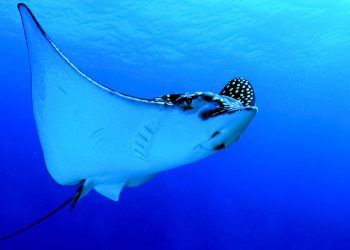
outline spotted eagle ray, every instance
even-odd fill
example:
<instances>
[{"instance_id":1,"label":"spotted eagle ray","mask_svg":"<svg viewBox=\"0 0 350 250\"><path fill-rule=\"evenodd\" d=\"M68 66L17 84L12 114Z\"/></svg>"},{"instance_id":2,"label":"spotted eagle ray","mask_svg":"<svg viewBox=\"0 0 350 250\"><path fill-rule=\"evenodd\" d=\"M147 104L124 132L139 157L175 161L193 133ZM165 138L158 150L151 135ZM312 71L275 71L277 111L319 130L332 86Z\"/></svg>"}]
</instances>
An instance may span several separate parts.
<instances>
[{"instance_id":1,"label":"spotted eagle ray","mask_svg":"<svg viewBox=\"0 0 350 250\"><path fill-rule=\"evenodd\" d=\"M181 94L168 94L152 99L139 98L118 92L94 80L79 70L60 50L43 29L28 7L20 3L18 7L22 20L29 57L32 80L32 100L34 116L48 172L56 182L62 185L80 185L76 194L50 213L34 223L1 239L9 238L36 225L70 203L74 204L92 189L112 200L117 201L122 188L139 186L154 177L157 173L197 161L229 146L238 139L256 114L255 93L250 83L242 78L236 78L229 82L219 94L204 91Z\"/></svg>"}]
</instances>

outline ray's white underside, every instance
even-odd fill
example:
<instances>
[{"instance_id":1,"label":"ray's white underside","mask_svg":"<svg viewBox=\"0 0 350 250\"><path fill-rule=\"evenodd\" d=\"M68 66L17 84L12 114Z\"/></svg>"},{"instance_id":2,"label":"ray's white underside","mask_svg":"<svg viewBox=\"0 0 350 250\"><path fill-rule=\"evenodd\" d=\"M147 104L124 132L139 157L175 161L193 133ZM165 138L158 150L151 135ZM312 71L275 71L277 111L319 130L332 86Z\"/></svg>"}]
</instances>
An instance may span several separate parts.
<instances>
[{"instance_id":1,"label":"ray's white underside","mask_svg":"<svg viewBox=\"0 0 350 250\"><path fill-rule=\"evenodd\" d=\"M225 141L227 146L239 137L253 118L256 112L256 107L250 107L251 111L240 105L237 109L244 112L237 112L233 115L224 115L203 121L198 113L186 112L175 105L168 105L159 97L151 100L133 97L115 91L95 81L83 73L74 66L45 33L28 8L20 3L19 8L25 33L30 61L32 78L32 98L34 115L47 169L55 181L63 185L75 185L85 180L83 195L94 188L98 192L113 200L118 200L120 191L126 186L131 187L138 186L146 182L159 172L186 164L204 158L215 152L213 149ZM218 104L197 99L200 104L199 112ZM214 140L212 136L215 131L222 131ZM226 99L216 94L207 92L215 98ZM234 104L240 102L226 97Z\"/></svg>"}]
</instances>

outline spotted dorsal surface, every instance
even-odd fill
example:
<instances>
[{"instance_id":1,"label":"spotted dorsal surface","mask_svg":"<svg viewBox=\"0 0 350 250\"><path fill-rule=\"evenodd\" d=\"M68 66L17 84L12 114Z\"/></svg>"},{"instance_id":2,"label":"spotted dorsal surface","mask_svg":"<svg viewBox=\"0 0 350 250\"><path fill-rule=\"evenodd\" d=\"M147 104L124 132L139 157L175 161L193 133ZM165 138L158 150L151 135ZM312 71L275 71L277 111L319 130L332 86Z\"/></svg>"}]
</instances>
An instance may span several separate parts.
<instances>
[{"instance_id":1,"label":"spotted dorsal surface","mask_svg":"<svg viewBox=\"0 0 350 250\"><path fill-rule=\"evenodd\" d=\"M252 86L249 81L241 77L239 77L230 81L224 88L220 93L220 95L223 95L228 96L240 101L243 105L244 106L254 106L255 104L255 94Z\"/></svg>"}]
</instances>

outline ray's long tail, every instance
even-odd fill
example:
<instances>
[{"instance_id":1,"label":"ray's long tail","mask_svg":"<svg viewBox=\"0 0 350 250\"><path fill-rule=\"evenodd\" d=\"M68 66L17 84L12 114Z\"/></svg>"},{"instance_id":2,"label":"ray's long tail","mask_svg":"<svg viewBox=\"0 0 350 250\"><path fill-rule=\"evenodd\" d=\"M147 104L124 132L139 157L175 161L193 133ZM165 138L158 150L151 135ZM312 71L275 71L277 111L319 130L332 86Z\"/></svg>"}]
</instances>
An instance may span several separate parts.
<instances>
[{"instance_id":1,"label":"ray's long tail","mask_svg":"<svg viewBox=\"0 0 350 250\"><path fill-rule=\"evenodd\" d=\"M82 195L85 181L84 179L79 186L76 193L71 197L65 201L52 211L47 214L33 223L26 226L18 230L0 238L0 240L5 240L13 237L32 228L37 225L44 221L65 207L70 203L73 202L71 209L73 209L81 196Z\"/></svg>"}]
</instances>

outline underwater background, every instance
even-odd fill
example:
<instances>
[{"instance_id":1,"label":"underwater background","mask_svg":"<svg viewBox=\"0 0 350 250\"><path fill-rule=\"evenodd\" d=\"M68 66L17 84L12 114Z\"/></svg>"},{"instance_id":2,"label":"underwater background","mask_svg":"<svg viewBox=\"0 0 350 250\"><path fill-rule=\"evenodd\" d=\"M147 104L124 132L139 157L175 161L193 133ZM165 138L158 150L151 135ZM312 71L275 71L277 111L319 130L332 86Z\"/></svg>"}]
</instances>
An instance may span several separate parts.
<instances>
[{"instance_id":1,"label":"underwater background","mask_svg":"<svg viewBox=\"0 0 350 250\"><path fill-rule=\"evenodd\" d=\"M100 82L121 92L140 97L155 97L163 94L196 91L219 92L229 80L239 76L249 79L255 88L259 112L238 143L204 160L160 174L150 182L136 188L125 188L117 204L93 191L80 201L73 211L66 208L43 223L28 231L6 241L0 241L0 249L251 249L350 249L350 99L350 2L345 0L331 1L234 0L134 1L43 1L27 0L27 4L50 37L70 60L85 73ZM32 113L29 64L23 31L15 0L2 0L0 6L0 237L37 220L75 193L75 187L57 185L47 173Z\"/></svg>"}]
</instances>

